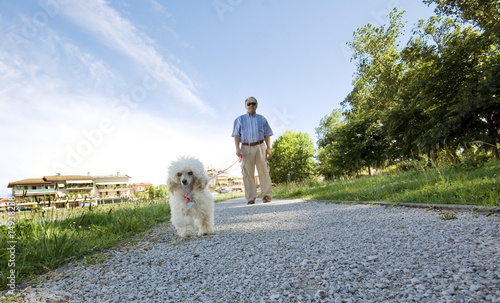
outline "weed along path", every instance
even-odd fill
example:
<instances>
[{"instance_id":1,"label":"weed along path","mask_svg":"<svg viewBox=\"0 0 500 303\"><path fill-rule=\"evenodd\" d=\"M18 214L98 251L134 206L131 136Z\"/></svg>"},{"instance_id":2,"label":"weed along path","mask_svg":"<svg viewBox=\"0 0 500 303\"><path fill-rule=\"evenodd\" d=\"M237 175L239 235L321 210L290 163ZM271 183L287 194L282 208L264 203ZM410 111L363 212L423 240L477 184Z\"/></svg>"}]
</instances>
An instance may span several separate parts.
<instances>
[{"instance_id":1,"label":"weed along path","mask_svg":"<svg viewBox=\"0 0 500 303\"><path fill-rule=\"evenodd\" d=\"M393 302L500 302L500 219L497 213L489 216L467 211L449 217L436 210L356 204L330 204L293 200L275 200L267 204L247 205L243 198L217 203L215 210L216 234L179 241L169 224L164 224L148 234L103 254L65 266L48 276L45 281L31 287L18 298L21 302L380 302L385 300Z\"/></svg>"}]
</instances>

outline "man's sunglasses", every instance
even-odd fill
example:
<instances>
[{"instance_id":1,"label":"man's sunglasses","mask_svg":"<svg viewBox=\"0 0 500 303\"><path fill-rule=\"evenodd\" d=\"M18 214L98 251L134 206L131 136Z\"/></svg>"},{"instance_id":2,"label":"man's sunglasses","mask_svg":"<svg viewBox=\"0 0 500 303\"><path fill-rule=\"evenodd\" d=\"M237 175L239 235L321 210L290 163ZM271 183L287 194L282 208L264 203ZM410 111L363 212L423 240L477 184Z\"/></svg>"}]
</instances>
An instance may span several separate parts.
<instances>
[{"instance_id":1,"label":"man's sunglasses","mask_svg":"<svg viewBox=\"0 0 500 303\"><path fill-rule=\"evenodd\" d=\"M257 103L253 102L251 103L247 103L247 106L256 106Z\"/></svg>"}]
</instances>

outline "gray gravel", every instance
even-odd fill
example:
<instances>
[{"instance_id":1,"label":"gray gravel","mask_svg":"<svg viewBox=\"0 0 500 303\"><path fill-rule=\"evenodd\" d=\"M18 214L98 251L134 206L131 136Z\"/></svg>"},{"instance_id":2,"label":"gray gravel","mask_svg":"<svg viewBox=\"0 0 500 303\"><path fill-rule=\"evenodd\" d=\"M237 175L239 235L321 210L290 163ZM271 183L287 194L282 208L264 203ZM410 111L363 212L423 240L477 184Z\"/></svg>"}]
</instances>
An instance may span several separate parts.
<instances>
[{"instance_id":1,"label":"gray gravel","mask_svg":"<svg viewBox=\"0 0 500 303\"><path fill-rule=\"evenodd\" d=\"M498 215L488 216L465 212L457 213L457 220L441 220L439 212L412 208L365 205L313 203L300 200L275 200L268 204L247 205L242 198L216 204L215 210L215 235L179 241L169 224L138 240L108 252L110 258L99 264L89 265L82 261L66 266L51 278L27 291L23 296L25 302L500 302L500 219Z\"/></svg>"}]
</instances>

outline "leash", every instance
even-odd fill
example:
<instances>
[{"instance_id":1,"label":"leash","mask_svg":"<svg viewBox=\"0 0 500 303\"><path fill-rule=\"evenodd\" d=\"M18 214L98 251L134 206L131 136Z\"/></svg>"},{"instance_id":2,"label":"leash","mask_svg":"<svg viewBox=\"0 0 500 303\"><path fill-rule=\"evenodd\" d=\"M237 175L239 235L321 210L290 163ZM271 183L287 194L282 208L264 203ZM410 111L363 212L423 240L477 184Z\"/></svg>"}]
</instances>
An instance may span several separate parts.
<instances>
[{"instance_id":1,"label":"leash","mask_svg":"<svg viewBox=\"0 0 500 303\"><path fill-rule=\"evenodd\" d=\"M209 181L215 178L219 175L223 173L233 166L237 163L242 161L242 156L240 156L238 160L225 169L221 171L217 174L208 179L208 181ZM183 196L186 201L186 205L190 208L195 204L195 201L184 193Z\"/></svg>"},{"instance_id":2,"label":"leash","mask_svg":"<svg viewBox=\"0 0 500 303\"><path fill-rule=\"evenodd\" d=\"M222 174L229 169L239 162L243 161L242 160L242 156L240 155L238 160L225 169L221 171L217 174L209 178L208 181L212 180L213 179Z\"/></svg>"}]
</instances>

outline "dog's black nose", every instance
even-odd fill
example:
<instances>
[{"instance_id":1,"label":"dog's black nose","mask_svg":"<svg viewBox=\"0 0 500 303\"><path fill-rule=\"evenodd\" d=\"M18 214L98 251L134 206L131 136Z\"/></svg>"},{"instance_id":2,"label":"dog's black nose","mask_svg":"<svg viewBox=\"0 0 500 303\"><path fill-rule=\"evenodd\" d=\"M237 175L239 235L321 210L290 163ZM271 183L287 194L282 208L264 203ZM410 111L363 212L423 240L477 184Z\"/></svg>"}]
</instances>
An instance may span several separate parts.
<instances>
[{"instance_id":1,"label":"dog's black nose","mask_svg":"<svg viewBox=\"0 0 500 303\"><path fill-rule=\"evenodd\" d=\"M187 179L183 179L182 182L185 186L186 185L188 184L188 180Z\"/></svg>"}]
</instances>

